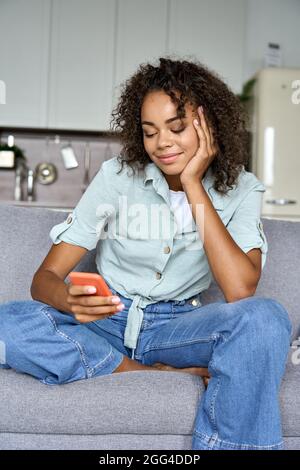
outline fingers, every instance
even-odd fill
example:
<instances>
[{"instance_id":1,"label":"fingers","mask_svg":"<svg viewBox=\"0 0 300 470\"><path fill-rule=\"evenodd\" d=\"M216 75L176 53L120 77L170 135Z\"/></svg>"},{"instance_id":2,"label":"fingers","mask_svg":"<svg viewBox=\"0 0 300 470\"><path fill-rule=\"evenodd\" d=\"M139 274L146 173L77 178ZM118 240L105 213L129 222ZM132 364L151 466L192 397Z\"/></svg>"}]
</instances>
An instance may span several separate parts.
<instances>
[{"instance_id":1,"label":"fingers","mask_svg":"<svg viewBox=\"0 0 300 470\"><path fill-rule=\"evenodd\" d=\"M87 307L102 306L116 306L120 305L121 301L119 297L112 297L108 296L108 297L104 296L84 295L82 296L78 295L74 296L70 295L67 298L67 302L71 304L75 304ZM115 301L114 302L114 298L119 299Z\"/></svg>"},{"instance_id":2,"label":"fingers","mask_svg":"<svg viewBox=\"0 0 300 470\"><path fill-rule=\"evenodd\" d=\"M111 306L107 305L103 306L88 307L84 307L81 305L75 304L70 306L70 310L76 319L82 323L86 323L91 321L102 320L111 316L121 311L125 308L124 304L117 305Z\"/></svg>"},{"instance_id":3,"label":"fingers","mask_svg":"<svg viewBox=\"0 0 300 470\"><path fill-rule=\"evenodd\" d=\"M93 286L74 285L73 285L72 283L68 284L68 292L69 294L74 296L81 295L86 295L95 292L95 287ZM93 288L93 292L89 290Z\"/></svg>"},{"instance_id":4,"label":"fingers","mask_svg":"<svg viewBox=\"0 0 300 470\"><path fill-rule=\"evenodd\" d=\"M70 284L68 286L68 295L66 300L70 306L70 310L78 321L85 322L92 321L96 319L102 319L119 312L123 310L125 306L117 296L103 296L89 295L88 286L77 286Z\"/></svg>"},{"instance_id":5,"label":"fingers","mask_svg":"<svg viewBox=\"0 0 300 470\"><path fill-rule=\"evenodd\" d=\"M212 145L212 139L210 131L205 118L204 113L200 108L198 108L198 112L200 120L200 123L203 128L206 138L206 142L207 148L209 155L212 155L213 154Z\"/></svg>"},{"instance_id":6,"label":"fingers","mask_svg":"<svg viewBox=\"0 0 300 470\"><path fill-rule=\"evenodd\" d=\"M76 303L78 304L71 304L71 309L72 313L77 314L94 315L98 315L108 313L114 313L122 311L125 307L124 304L120 304L116 306L105 305L101 306L97 305L98 306L81 306L83 305Z\"/></svg>"},{"instance_id":7,"label":"fingers","mask_svg":"<svg viewBox=\"0 0 300 470\"><path fill-rule=\"evenodd\" d=\"M193 121L194 124L199 138L199 150L202 152L206 153L207 151L207 146L206 139L207 139L203 129L200 123L201 123L200 119L198 118Z\"/></svg>"},{"instance_id":8,"label":"fingers","mask_svg":"<svg viewBox=\"0 0 300 470\"><path fill-rule=\"evenodd\" d=\"M200 107L199 106L198 111L200 125L202 128L206 138L206 146L208 151L211 152L211 145L210 141L211 141L210 135L204 114Z\"/></svg>"},{"instance_id":9,"label":"fingers","mask_svg":"<svg viewBox=\"0 0 300 470\"><path fill-rule=\"evenodd\" d=\"M67 301L72 304L72 303L81 305L85 306L108 305L118 305L120 302L120 298L117 296L102 296L90 295L89 288L94 286L80 286L69 284L67 289L69 295Z\"/></svg>"},{"instance_id":10,"label":"fingers","mask_svg":"<svg viewBox=\"0 0 300 470\"><path fill-rule=\"evenodd\" d=\"M213 156L215 153L216 149L213 141L212 132L209 127L206 121L206 119L203 111L201 111L201 107L198 107L198 114L199 118L198 119L199 125L196 125L196 127L199 137L203 142L203 146L209 156Z\"/></svg>"},{"instance_id":11,"label":"fingers","mask_svg":"<svg viewBox=\"0 0 300 470\"><path fill-rule=\"evenodd\" d=\"M79 321L81 323L86 323L99 320L103 320L110 317L111 315L108 314L104 315L89 315L75 314L74 316L78 322Z\"/></svg>"}]
</instances>

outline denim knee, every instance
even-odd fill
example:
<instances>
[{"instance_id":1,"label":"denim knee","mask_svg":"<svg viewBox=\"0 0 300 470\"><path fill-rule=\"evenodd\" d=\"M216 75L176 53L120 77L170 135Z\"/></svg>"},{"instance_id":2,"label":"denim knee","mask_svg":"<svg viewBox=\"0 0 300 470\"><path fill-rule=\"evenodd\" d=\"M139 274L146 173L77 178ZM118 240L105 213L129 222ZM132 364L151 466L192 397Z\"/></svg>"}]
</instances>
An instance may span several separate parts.
<instances>
[{"instance_id":1,"label":"denim knee","mask_svg":"<svg viewBox=\"0 0 300 470\"><path fill-rule=\"evenodd\" d=\"M24 315L30 304L32 312L32 307L36 307L37 311L41 308L44 304L38 301L30 300L15 300L13 301L9 301L0 305L0 338L2 350L4 350L4 345L6 345L8 341L8 337L10 337L12 332L14 328L14 324L17 320L16 315L20 314ZM0 362L1 364L1 357ZM8 332L8 334L5 333Z\"/></svg>"},{"instance_id":2,"label":"denim knee","mask_svg":"<svg viewBox=\"0 0 300 470\"><path fill-rule=\"evenodd\" d=\"M0 305L0 333L3 332L3 328L7 327L9 324L13 324L16 320L16 315L21 314L19 315L24 315L28 312L32 313L32 311L39 312L41 308L47 305L39 301L33 300L14 300L1 304Z\"/></svg>"},{"instance_id":3,"label":"denim knee","mask_svg":"<svg viewBox=\"0 0 300 470\"><path fill-rule=\"evenodd\" d=\"M35 300L12 300L14 301L9 301L5 303L0 304L0 322L8 313L9 317L13 314L16 313L16 314L22 311L23 314L27 310L23 308L28 306L40 308L46 305L42 302Z\"/></svg>"},{"instance_id":4,"label":"denim knee","mask_svg":"<svg viewBox=\"0 0 300 470\"><path fill-rule=\"evenodd\" d=\"M279 338L283 339L285 336L289 344L291 339L292 326L286 309L276 300L272 298L262 297L258 297L252 296L241 301L244 305L247 313L249 323L248 327L252 333L259 332L263 333L263 341L265 345L270 344L276 347ZM258 335L257 339L259 339L262 335Z\"/></svg>"},{"instance_id":5,"label":"denim knee","mask_svg":"<svg viewBox=\"0 0 300 470\"><path fill-rule=\"evenodd\" d=\"M50 385L55 385L111 373L120 365L124 356L104 338L96 334L75 320L72 315L66 315L45 303L27 300L29 301L14 301L0 306L0 343L3 347L3 366L7 359L7 365L21 372L27 373Z\"/></svg>"},{"instance_id":6,"label":"denim knee","mask_svg":"<svg viewBox=\"0 0 300 470\"><path fill-rule=\"evenodd\" d=\"M292 329L292 325L288 313L284 307L276 299L264 297L252 297L251 299L255 306L253 310L255 316L257 320L263 324L267 329L270 324L274 329L279 328L280 330L284 327L290 336Z\"/></svg>"}]
</instances>

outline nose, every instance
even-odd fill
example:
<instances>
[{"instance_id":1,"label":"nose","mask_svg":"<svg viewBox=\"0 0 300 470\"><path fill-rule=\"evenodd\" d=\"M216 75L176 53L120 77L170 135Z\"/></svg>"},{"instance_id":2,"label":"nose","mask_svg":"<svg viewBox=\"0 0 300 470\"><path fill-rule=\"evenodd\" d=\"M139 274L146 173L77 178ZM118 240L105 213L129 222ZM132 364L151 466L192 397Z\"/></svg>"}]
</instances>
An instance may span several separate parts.
<instances>
[{"instance_id":1,"label":"nose","mask_svg":"<svg viewBox=\"0 0 300 470\"><path fill-rule=\"evenodd\" d=\"M162 149L166 147L172 147L173 143L173 138L171 134L167 132L160 132L158 138L157 143L157 147L160 149Z\"/></svg>"}]
</instances>

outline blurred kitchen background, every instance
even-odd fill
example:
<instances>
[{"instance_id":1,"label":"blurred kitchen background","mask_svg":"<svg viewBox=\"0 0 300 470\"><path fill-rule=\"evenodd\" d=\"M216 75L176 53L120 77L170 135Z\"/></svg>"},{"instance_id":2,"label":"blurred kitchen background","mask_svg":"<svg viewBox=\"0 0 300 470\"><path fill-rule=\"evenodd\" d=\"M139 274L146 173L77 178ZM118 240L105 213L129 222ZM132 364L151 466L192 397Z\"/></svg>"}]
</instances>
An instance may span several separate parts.
<instances>
[{"instance_id":1,"label":"blurred kitchen background","mask_svg":"<svg viewBox=\"0 0 300 470\"><path fill-rule=\"evenodd\" d=\"M249 114L249 144L251 151L251 160L247 169L257 175L266 186L262 211L262 216L294 220L300 219L300 0L0 0L0 203L44 207L66 211L73 208L104 161L118 154L121 147L118 137L110 128L111 112L117 101L120 86L142 62L154 61L163 55L172 55L177 58L198 59L217 72L243 102Z\"/></svg>"}]
</instances>

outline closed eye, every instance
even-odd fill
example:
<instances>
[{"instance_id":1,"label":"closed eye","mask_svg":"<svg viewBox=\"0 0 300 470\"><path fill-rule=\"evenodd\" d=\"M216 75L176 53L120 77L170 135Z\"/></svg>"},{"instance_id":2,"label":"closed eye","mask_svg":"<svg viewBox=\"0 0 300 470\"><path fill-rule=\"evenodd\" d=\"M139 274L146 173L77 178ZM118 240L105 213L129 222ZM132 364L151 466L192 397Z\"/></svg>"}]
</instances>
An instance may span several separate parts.
<instances>
[{"instance_id":1,"label":"closed eye","mask_svg":"<svg viewBox=\"0 0 300 470\"><path fill-rule=\"evenodd\" d=\"M178 130L172 130L173 133L177 134L182 132L186 129L184 128L186 127L182 128ZM154 136L155 134L156 133L152 134L145 134L144 132L144 136L148 138L150 138Z\"/></svg>"}]
</instances>

